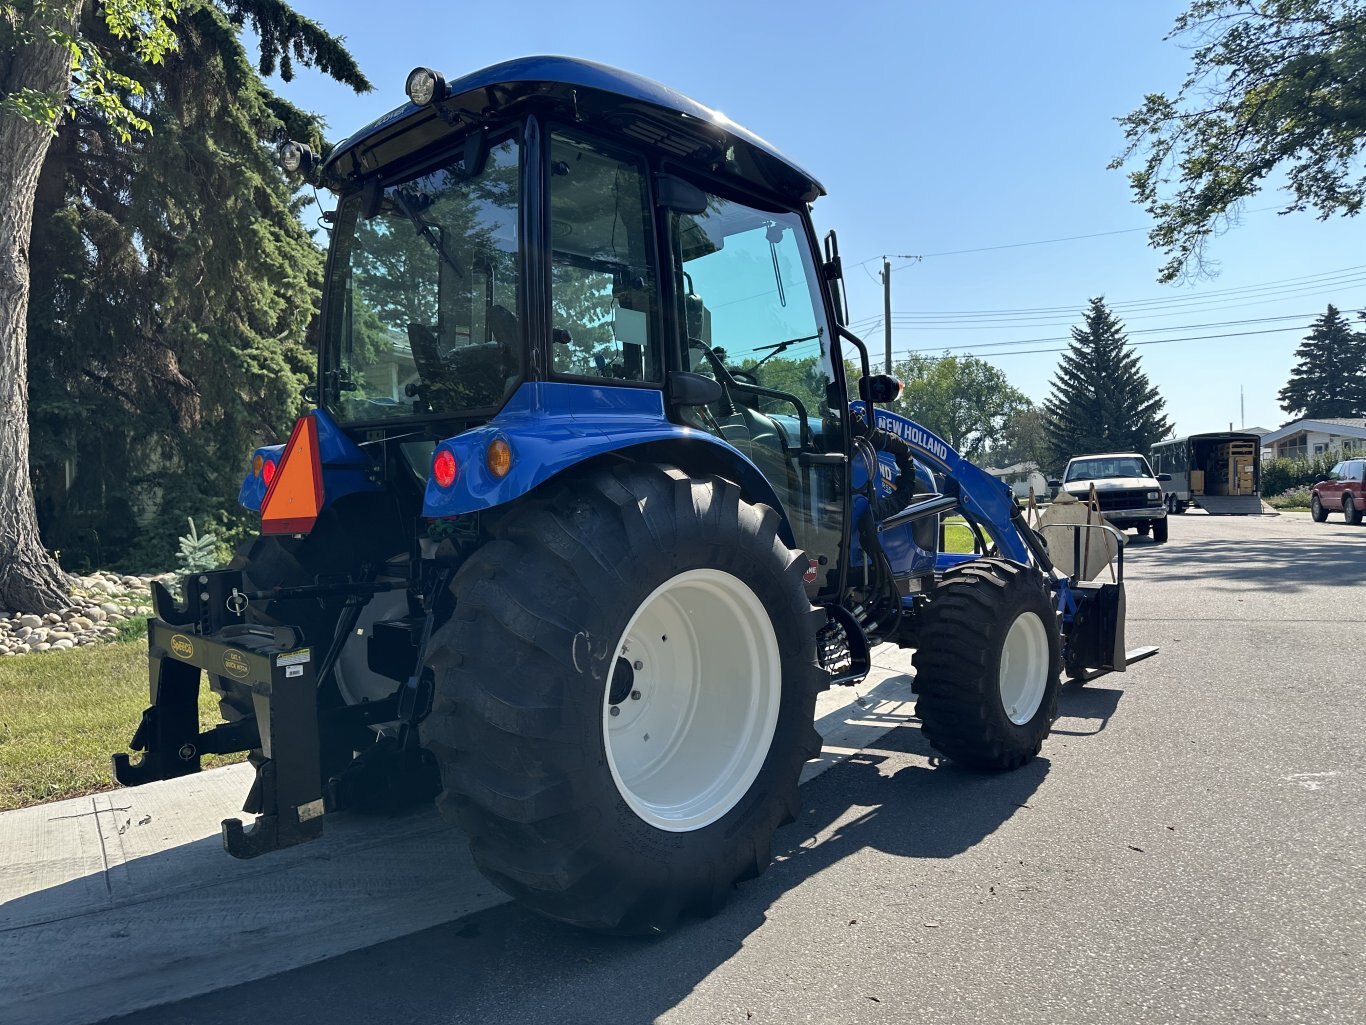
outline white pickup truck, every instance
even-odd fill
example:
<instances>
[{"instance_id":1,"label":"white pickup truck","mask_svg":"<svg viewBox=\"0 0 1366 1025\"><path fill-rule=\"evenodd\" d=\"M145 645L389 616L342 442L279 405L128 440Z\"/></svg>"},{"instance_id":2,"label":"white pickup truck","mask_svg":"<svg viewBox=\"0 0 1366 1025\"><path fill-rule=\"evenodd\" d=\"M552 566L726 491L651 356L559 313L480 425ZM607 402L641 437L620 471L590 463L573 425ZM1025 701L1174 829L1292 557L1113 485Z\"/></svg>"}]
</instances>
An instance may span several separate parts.
<instances>
[{"instance_id":1,"label":"white pickup truck","mask_svg":"<svg viewBox=\"0 0 1366 1025\"><path fill-rule=\"evenodd\" d=\"M1061 481L1049 481L1050 487L1061 488L1080 500L1085 500L1094 484L1101 514L1119 530L1134 528L1142 537L1151 534L1157 544L1168 540L1167 512L1160 483L1171 479L1169 474L1155 474L1144 455L1133 452L1084 455L1073 457L1068 463Z\"/></svg>"}]
</instances>

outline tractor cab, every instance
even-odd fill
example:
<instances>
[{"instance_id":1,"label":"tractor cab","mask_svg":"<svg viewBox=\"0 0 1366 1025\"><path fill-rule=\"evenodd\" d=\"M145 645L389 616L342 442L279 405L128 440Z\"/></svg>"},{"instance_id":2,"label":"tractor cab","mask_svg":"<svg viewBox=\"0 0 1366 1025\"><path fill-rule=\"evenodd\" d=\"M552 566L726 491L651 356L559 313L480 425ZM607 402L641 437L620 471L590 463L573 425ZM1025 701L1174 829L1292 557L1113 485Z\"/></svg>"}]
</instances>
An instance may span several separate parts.
<instances>
[{"instance_id":1,"label":"tractor cab","mask_svg":"<svg viewBox=\"0 0 1366 1025\"><path fill-rule=\"evenodd\" d=\"M427 68L414 71L408 81L409 102L333 148L318 178L337 192L322 320L318 402L329 418L359 443L392 443L409 471L423 482L423 516L448 517L476 513L530 489L586 457L645 446L691 472L721 472L779 510L791 541L830 571L812 583L812 597L836 591L845 509L846 408L843 364L807 205L824 191L819 183L756 136L706 107L646 79L585 61L546 57L510 61L451 82ZM511 447L505 479L489 479L484 448L496 434ZM466 473L444 484L429 471L443 446Z\"/></svg>"}]
</instances>

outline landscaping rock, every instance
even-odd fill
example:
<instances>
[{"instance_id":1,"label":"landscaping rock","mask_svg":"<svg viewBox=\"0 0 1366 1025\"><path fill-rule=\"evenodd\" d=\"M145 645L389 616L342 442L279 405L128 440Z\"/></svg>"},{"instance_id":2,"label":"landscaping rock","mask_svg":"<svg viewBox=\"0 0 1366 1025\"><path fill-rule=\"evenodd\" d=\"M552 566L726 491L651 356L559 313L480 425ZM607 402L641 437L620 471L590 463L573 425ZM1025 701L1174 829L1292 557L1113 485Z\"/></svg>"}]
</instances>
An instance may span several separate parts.
<instances>
[{"instance_id":1,"label":"landscaping rock","mask_svg":"<svg viewBox=\"0 0 1366 1025\"><path fill-rule=\"evenodd\" d=\"M69 637L55 640L52 644L52 649L69 649L75 647L75 640Z\"/></svg>"},{"instance_id":2,"label":"landscaping rock","mask_svg":"<svg viewBox=\"0 0 1366 1025\"><path fill-rule=\"evenodd\" d=\"M107 602L100 605L100 609L106 613L120 613L121 609L119 605L111 602Z\"/></svg>"},{"instance_id":3,"label":"landscaping rock","mask_svg":"<svg viewBox=\"0 0 1366 1025\"><path fill-rule=\"evenodd\" d=\"M50 644L44 641L29 645L29 650L32 652L39 652L48 650L52 647Z\"/></svg>"},{"instance_id":4,"label":"landscaping rock","mask_svg":"<svg viewBox=\"0 0 1366 1025\"><path fill-rule=\"evenodd\" d=\"M104 622L107 616L107 610L100 607L92 607L85 610L84 617L95 623L100 623Z\"/></svg>"},{"instance_id":5,"label":"landscaping rock","mask_svg":"<svg viewBox=\"0 0 1366 1025\"><path fill-rule=\"evenodd\" d=\"M108 617L107 621L111 623L116 623L123 622L126 618L125 616L115 613L110 613Z\"/></svg>"},{"instance_id":6,"label":"landscaping rock","mask_svg":"<svg viewBox=\"0 0 1366 1025\"><path fill-rule=\"evenodd\" d=\"M41 626L43 622L42 618L36 615L29 614L21 617L19 621L21 627L35 628Z\"/></svg>"},{"instance_id":7,"label":"landscaping rock","mask_svg":"<svg viewBox=\"0 0 1366 1025\"><path fill-rule=\"evenodd\" d=\"M43 618L43 622L50 624L57 624L62 623L61 616L55 613L48 613Z\"/></svg>"},{"instance_id":8,"label":"landscaping rock","mask_svg":"<svg viewBox=\"0 0 1366 1025\"><path fill-rule=\"evenodd\" d=\"M88 630L94 625L91 620L82 616L77 616L68 621L68 625L71 629L83 631Z\"/></svg>"},{"instance_id":9,"label":"landscaping rock","mask_svg":"<svg viewBox=\"0 0 1366 1025\"><path fill-rule=\"evenodd\" d=\"M33 632L33 628L30 626L21 626L13 633L16 638L21 640L26 638Z\"/></svg>"}]
</instances>

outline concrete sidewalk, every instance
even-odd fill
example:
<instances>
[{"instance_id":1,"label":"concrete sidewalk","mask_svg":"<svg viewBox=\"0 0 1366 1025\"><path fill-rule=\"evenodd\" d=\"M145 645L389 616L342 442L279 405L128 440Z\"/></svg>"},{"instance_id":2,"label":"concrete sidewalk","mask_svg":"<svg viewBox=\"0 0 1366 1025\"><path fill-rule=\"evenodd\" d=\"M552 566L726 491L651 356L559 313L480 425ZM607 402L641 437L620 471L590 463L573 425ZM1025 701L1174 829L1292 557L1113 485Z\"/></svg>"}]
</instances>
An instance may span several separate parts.
<instances>
[{"instance_id":1,"label":"concrete sidewalk","mask_svg":"<svg viewBox=\"0 0 1366 1025\"><path fill-rule=\"evenodd\" d=\"M220 819L237 816L253 770L237 765L188 777L0 814L0 1022L33 1025L78 1025L261 978L438 925L508 900L473 868L462 834L445 826L431 807L390 820L337 814L327 817L324 836L315 842L243 863L225 855L219 837ZM817 725L826 741L822 757L806 766L803 783L912 717L910 654L884 645L874 655L879 667L859 690L862 705L846 687L822 694Z\"/></svg>"}]
</instances>

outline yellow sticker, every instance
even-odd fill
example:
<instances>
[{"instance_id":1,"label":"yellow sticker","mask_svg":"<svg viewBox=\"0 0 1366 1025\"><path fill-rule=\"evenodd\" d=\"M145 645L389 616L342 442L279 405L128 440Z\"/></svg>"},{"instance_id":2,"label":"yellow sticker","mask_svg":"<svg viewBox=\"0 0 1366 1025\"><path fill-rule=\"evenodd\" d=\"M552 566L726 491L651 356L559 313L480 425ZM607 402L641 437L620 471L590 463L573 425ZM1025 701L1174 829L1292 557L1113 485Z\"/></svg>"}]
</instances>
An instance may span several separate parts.
<instances>
[{"instance_id":1,"label":"yellow sticker","mask_svg":"<svg viewBox=\"0 0 1366 1025\"><path fill-rule=\"evenodd\" d=\"M224 668L228 675L238 679L244 679L249 674L249 664L243 655L233 650L228 650L223 654L222 663Z\"/></svg>"},{"instance_id":2,"label":"yellow sticker","mask_svg":"<svg viewBox=\"0 0 1366 1025\"><path fill-rule=\"evenodd\" d=\"M186 659L193 657L194 653L194 648L193 644L189 638L183 635L177 634L172 637L170 641L170 650L177 658Z\"/></svg>"}]
</instances>

